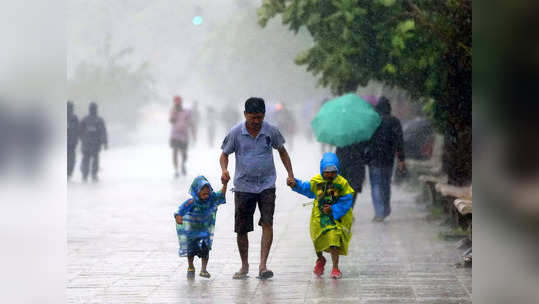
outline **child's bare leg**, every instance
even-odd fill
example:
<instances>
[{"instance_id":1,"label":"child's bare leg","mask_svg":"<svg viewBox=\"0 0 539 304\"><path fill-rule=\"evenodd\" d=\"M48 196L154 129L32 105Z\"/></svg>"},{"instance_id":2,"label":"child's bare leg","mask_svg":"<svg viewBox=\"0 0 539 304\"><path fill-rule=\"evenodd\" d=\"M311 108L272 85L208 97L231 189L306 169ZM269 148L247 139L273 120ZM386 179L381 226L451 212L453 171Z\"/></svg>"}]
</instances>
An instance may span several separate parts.
<instances>
[{"instance_id":1,"label":"child's bare leg","mask_svg":"<svg viewBox=\"0 0 539 304\"><path fill-rule=\"evenodd\" d=\"M202 258L201 261L202 261L201 272L206 272L206 268L208 263L209 257L204 257L206 258Z\"/></svg>"},{"instance_id":2,"label":"child's bare leg","mask_svg":"<svg viewBox=\"0 0 539 304\"><path fill-rule=\"evenodd\" d=\"M194 257L195 256L188 256L188 265L189 269L194 269L194 263L193 265Z\"/></svg>"},{"instance_id":3,"label":"child's bare leg","mask_svg":"<svg viewBox=\"0 0 539 304\"><path fill-rule=\"evenodd\" d=\"M316 254L319 260L324 260L325 259L322 253L323 252L316 252Z\"/></svg>"},{"instance_id":4,"label":"child's bare leg","mask_svg":"<svg viewBox=\"0 0 539 304\"><path fill-rule=\"evenodd\" d=\"M332 260L333 266L334 269L338 269L339 259L338 248L334 246L333 245L330 249L331 256Z\"/></svg>"}]
</instances>

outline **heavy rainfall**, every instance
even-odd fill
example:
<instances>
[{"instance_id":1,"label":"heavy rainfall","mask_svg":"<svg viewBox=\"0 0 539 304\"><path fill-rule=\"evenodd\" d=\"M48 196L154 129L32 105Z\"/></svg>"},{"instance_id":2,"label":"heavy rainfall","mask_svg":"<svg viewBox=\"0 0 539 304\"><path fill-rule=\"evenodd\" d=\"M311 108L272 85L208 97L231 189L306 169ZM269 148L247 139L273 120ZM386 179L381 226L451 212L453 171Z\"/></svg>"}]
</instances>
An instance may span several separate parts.
<instances>
[{"instance_id":1,"label":"heavy rainfall","mask_svg":"<svg viewBox=\"0 0 539 304\"><path fill-rule=\"evenodd\" d=\"M65 252L65 291L63 296L51 295L40 302L101 303L472 303L472 83L471 0L445 1L406 1L384 0L362 1L279 0L181 1L94 1L70 0L66 2L65 94L49 94L46 98L64 99L67 104L66 137L58 139L52 113L39 102L19 97L19 102L0 105L0 164L5 170L1 182L15 193L31 186L35 191L26 191L31 201L45 198L43 187L56 191L51 197L64 213L37 219L36 228L51 220L54 232L66 235L56 242L64 249L46 251L43 255L58 256ZM17 293L24 285L15 279L8 297L26 302L37 301L37 295ZM57 188L37 181L63 177L67 168L67 185ZM7 273L18 278L17 264L6 264ZM59 153L56 142L67 140L67 151ZM4 225L22 227L22 223L9 218ZM60 159L63 171L48 169ZM13 243L25 244L31 233ZM57 199L66 192L65 207ZM39 268L40 273L52 271L52 266ZM485 299L499 299L495 291ZM39 210L32 209L30 215L39 217ZM491 278L492 284L503 285L502 281Z\"/></svg>"}]
</instances>

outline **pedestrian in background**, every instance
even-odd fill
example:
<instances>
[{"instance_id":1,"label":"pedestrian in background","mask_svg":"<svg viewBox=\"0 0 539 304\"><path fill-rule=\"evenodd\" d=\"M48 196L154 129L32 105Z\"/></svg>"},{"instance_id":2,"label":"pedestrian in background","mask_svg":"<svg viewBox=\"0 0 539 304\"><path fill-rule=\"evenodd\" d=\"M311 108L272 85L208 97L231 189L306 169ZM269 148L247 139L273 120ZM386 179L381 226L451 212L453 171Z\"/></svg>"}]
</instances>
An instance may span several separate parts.
<instances>
[{"instance_id":1,"label":"pedestrian in background","mask_svg":"<svg viewBox=\"0 0 539 304\"><path fill-rule=\"evenodd\" d=\"M398 170L405 170L405 158L403 146L403 136L402 127L399 119L391 115L391 106L390 102L386 97L382 96L375 108L382 119L380 124L370 140L369 147L369 175L371 187L371 192L375 213L373 221L380 222L390 215L391 211L390 201L391 197L391 180L393 172L395 155L398 159L397 166Z\"/></svg>"},{"instance_id":2,"label":"pedestrian in background","mask_svg":"<svg viewBox=\"0 0 539 304\"><path fill-rule=\"evenodd\" d=\"M173 164L175 172L175 177L179 177L178 166L178 150L180 151L182 158L181 169L183 175L186 175L186 170L187 152L189 141L189 132L191 132L194 141L196 138L196 131L192 116L191 111L183 107L183 102L181 96L174 96L173 101L173 107L170 112L169 121L171 123L172 127L170 135L170 147L172 148Z\"/></svg>"},{"instance_id":3,"label":"pedestrian in background","mask_svg":"<svg viewBox=\"0 0 539 304\"><path fill-rule=\"evenodd\" d=\"M78 144L79 138L79 122L78 118L74 113L74 105L72 101L68 101L67 104L67 174L68 180L71 179L72 173L74 169L76 160L76 148Z\"/></svg>"},{"instance_id":4,"label":"pedestrian in background","mask_svg":"<svg viewBox=\"0 0 539 304\"><path fill-rule=\"evenodd\" d=\"M83 118L80 124L80 137L82 144L82 152L83 156L81 164L81 170L84 182L86 182L90 171L90 162L91 164L91 171L92 179L94 182L98 181L99 161L99 154L102 147L106 150L108 147L108 143L107 132L104 120L98 114L98 107L95 102L91 102L89 106L89 114Z\"/></svg>"}]
</instances>

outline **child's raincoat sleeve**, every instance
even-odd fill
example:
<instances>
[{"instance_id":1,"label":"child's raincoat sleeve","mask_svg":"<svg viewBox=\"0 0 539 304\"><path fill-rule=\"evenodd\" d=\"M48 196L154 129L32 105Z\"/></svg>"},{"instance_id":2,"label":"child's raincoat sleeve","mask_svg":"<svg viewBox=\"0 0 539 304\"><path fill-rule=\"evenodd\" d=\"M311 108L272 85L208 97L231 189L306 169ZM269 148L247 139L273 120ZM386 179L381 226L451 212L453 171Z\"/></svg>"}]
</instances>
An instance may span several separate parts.
<instances>
[{"instance_id":1,"label":"child's raincoat sleeve","mask_svg":"<svg viewBox=\"0 0 539 304\"><path fill-rule=\"evenodd\" d=\"M304 182L299 179L295 179L296 183L296 186L292 188L292 190L309 198L315 198L315 194L311 191L311 183L309 182Z\"/></svg>"},{"instance_id":2,"label":"child's raincoat sleeve","mask_svg":"<svg viewBox=\"0 0 539 304\"><path fill-rule=\"evenodd\" d=\"M345 178L341 178L337 181L344 187L340 194L342 194L335 204L331 206L332 214L334 219L339 219L345 215L351 208L353 204L353 197L354 191Z\"/></svg>"},{"instance_id":3,"label":"child's raincoat sleeve","mask_svg":"<svg viewBox=\"0 0 539 304\"><path fill-rule=\"evenodd\" d=\"M213 193L213 197L215 202L215 205L225 204L226 203L226 199L224 194L223 194L221 190L218 191Z\"/></svg>"},{"instance_id":4,"label":"child's raincoat sleeve","mask_svg":"<svg viewBox=\"0 0 539 304\"><path fill-rule=\"evenodd\" d=\"M174 217L178 215L183 216L181 217L185 216L185 214L191 210L194 205L193 203L193 199L188 199L179 207L177 212L174 213Z\"/></svg>"}]
</instances>

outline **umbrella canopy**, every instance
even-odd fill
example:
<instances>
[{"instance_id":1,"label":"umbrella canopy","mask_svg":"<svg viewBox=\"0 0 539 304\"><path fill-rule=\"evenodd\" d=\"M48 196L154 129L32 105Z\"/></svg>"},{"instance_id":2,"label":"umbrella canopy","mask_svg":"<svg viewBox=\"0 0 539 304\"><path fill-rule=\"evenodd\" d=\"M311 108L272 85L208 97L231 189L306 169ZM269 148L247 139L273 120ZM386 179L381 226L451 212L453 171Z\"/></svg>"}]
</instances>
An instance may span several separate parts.
<instances>
[{"instance_id":1,"label":"umbrella canopy","mask_svg":"<svg viewBox=\"0 0 539 304\"><path fill-rule=\"evenodd\" d=\"M381 121L380 117L370 104L360 97L351 93L326 102L312 121L311 125L318 141L341 147L360 142L369 140L379 125Z\"/></svg>"}]
</instances>

